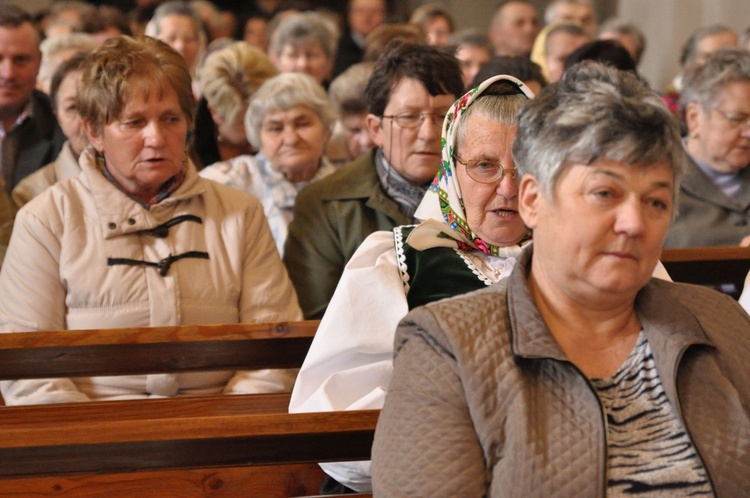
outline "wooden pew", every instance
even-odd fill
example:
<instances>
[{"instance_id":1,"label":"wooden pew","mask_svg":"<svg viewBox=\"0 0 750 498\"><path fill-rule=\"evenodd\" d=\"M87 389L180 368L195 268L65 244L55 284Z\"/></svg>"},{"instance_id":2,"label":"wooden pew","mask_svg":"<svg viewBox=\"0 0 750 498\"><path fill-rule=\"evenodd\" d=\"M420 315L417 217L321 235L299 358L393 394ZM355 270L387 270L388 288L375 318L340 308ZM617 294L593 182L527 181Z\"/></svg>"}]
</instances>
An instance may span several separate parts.
<instances>
[{"instance_id":1,"label":"wooden pew","mask_svg":"<svg viewBox=\"0 0 750 498\"><path fill-rule=\"evenodd\" d=\"M300 496L317 494L324 475L315 462L368 459L378 411L287 414L289 394L220 396L9 407L0 408L0 496ZM299 367L319 322L298 322L278 324L238 325L0 334L0 379L61 376L288 367Z\"/></svg>"},{"instance_id":2,"label":"wooden pew","mask_svg":"<svg viewBox=\"0 0 750 498\"><path fill-rule=\"evenodd\" d=\"M726 293L737 299L742 292L745 278L750 270L750 248L732 246L712 247L669 249L662 250L661 260L673 281L691 283L711 287Z\"/></svg>"},{"instance_id":3,"label":"wooden pew","mask_svg":"<svg viewBox=\"0 0 750 498\"><path fill-rule=\"evenodd\" d=\"M276 368L292 368L301 366L316 331L319 321L273 323L131 328L75 331L71 330L0 334L0 379L39 378L199 371Z\"/></svg>"}]
</instances>

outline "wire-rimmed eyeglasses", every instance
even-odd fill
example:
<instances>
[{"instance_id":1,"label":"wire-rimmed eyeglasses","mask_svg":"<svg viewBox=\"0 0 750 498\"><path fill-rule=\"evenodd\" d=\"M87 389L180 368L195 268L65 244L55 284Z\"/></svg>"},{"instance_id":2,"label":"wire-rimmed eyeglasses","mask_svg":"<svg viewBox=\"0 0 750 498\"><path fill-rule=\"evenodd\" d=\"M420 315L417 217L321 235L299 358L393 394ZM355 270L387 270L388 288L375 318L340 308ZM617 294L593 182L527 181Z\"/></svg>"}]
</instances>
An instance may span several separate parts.
<instances>
[{"instance_id":1,"label":"wire-rimmed eyeglasses","mask_svg":"<svg viewBox=\"0 0 750 498\"><path fill-rule=\"evenodd\" d=\"M402 128L411 129L417 128L421 126L427 116L431 116L434 124L435 124L441 127L446 115L445 113L438 113L411 112L407 113L402 113L394 115L383 115L382 118L388 118L396 122L397 125Z\"/></svg>"},{"instance_id":2,"label":"wire-rimmed eyeglasses","mask_svg":"<svg viewBox=\"0 0 750 498\"><path fill-rule=\"evenodd\" d=\"M731 123L734 128L750 128L750 115L744 114L738 114L727 112L723 110L718 108L714 108L715 111L721 115L728 121Z\"/></svg>"},{"instance_id":3,"label":"wire-rimmed eyeglasses","mask_svg":"<svg viewBox=\"0 0 750 498\"><path fill-rule=\"evenodd\" d=\"M517 168L505 169L500 163L483 159L477 159L465 161L454 154L453 156L456 162L465 166L468 176L479 183L492 183L500 181L504 176L506 172L510 173L513 180L518 180L518 173Z\"/></svg>"}]
</instances>

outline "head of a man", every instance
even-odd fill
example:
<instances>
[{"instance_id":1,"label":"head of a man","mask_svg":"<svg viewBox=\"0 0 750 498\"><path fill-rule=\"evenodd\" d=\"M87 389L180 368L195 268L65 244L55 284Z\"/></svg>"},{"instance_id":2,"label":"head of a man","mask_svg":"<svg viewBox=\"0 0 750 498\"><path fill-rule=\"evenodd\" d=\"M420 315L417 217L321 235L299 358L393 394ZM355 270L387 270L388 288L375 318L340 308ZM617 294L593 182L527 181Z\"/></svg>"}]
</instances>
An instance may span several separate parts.
<instances>
[{"instance_id":1,"label":"head of a man","mask_svg":"<svg viewBox=\"0 0 750 498\"><path fill-rule=\"evenodd\" d=\"M447 50L421 44L402 43L397 41L391 44L378 62L365 90L365 96L368 107L367 126L374 144L382 149L385 160L402 177L413 185L420 185L430 181L436 173L441 159L441 129L445 115L455 100L462 94L463 84L460 67L456 58Z\"/></svg>"},{"instance_id":2,"label":"head of a man","mask_svg":"<svg viewBox=\"0 0 750 498\"><path fill-rule=\"evenodd\" d=\"M681 55L680 62L686 71L694 67L701 66L704 64L708 56L723 48L738 46L738 35L730 28L724 25L717 24L705 27L693 32L684 45Z\"/></svg>"},{"instance_id":3,"label":"head of a man","mask_svg":"<svg viewBox=\"0 0 750 498\"><path fill-rule=\"evenodd\" d=\"M495 48L496 55L509 56L521 56L530 53L539 30L538 18L536 10L529 2L521 0L511 0L502 4L497 10L492 21L489 32L489 36Z\"/></svg>"},{"instance_id":4,"label":"head of a man","mask_svg":"<svg viewBox=\"0 0 750 498\"><path fill-rule=\"evenodd\" d=\"M549 83L555 82L561 79L567 57L576 50L590 41L590 37L579 24L570 22L562 22L549 31L545 43L545 61Z\"/></svg>"},{"instance_id":5,"label":"head of a man","mask_svg":"<svg viewBox=\"0 0 750 498\"><path fill-rule=\"evenodd\" d=\"M556 22L563 21L576 22L585 30L589 37L593 37L597 29L598 24L594 7L592 0L557 0L549 4L545 12L545 21L548 25Z\"/></svg>"},{"instance_id":6,"label":"head of a man","mask_svg":"<svg viewBox=\"0 0 750 498\"><path fill-rule=\"evenodd\" d=\"M35 87L41 61L41 53L39 48L40 38L32 23L31 17L24 10L9 4L0 4L0 116L6 129L10 126L21 113L28 102Z\"/></svg>"},{"instance_id":7,"label":"head of a man","mask_svg":"<svg viewBox=\"0 0 750 498\"><path fill-rule=\"evenodd\" d=\"M620 43L629 53L633 59L637 66L640 62L646 47L646 39L644 34L640 28L634 23L617 18L612 18L603 24L598 36L599 40L614 40Z\"/></svg>"}]
</instances>

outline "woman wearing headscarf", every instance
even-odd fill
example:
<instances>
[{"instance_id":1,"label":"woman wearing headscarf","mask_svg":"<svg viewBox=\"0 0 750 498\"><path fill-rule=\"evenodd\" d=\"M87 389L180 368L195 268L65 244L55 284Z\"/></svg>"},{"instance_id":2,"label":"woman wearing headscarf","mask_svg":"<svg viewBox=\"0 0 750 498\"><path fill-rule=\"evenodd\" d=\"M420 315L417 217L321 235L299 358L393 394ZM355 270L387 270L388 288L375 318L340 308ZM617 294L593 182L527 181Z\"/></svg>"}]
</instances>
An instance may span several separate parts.
<instances>
[{"instance_id":1,"label":"woman wearing headscarf","mask_svg":"<svg viewBox=\"0 0 750 498\"><path fill-rule=\"evenodd\" d=\"M456 101L448 113L443 125L442 159L439 171L416 213L416 217L425 221L416 226L400 226L391 231L375 232L366 239L348 263L318 330L294 388L289 411L298 412L381 408L392 370L393 338L397 323L413 307L443 298L486 287L508 276L521 250L530 238L517 211L517 178L510 146L516 133L517 111L533 95L521 81L509 76L498 76L488 80ZM324 469L337 481L359 492L370 490L369 462L324 465Z\"/></svg>"},{"instance_id":2,"label":"woman wearing headscarf","mask_svg":"<svg viewBox=\"0 0 750 498\"><path fill-rule=\"evenodd\" d=\"M81 175L56 183L23 207L18 214L0 277L0 331L25 331L111 328L284 321L302 318L294 290L278 254L259 201L249 194L200 178L185 149L195 110L190 75L184 59L162 42L152 38L133 39L125 36L111 39L88 56L78 88L76 101L90 145L80 156ZM187 395L281 391L290 389L295 372L267 370L248 372L207 372L6 381L0 384L6 404L34 404L96 400L133 399Z\"/></svg>"},{"instance_id":3,"label":"woman wearing headscarf","mask_svg":"<svg viewBox=\"0 0 750 498\"><path fill-rule=\"evenodd\" d=\"M372 445L374 495L378 496L543 496L547 497L662 496L743 496L750 487L750 318L731 297L702 287L666 282L652 278L673 213L684 160L678 125L660 99L634 74L590 62L576 65L521 110L512 154L521 173L518 202L520 216L533 233L533 243L525 246L510 276L490 288L415 308L399 325L394 346L394 371Z\"/></svg>"}]
</instances>

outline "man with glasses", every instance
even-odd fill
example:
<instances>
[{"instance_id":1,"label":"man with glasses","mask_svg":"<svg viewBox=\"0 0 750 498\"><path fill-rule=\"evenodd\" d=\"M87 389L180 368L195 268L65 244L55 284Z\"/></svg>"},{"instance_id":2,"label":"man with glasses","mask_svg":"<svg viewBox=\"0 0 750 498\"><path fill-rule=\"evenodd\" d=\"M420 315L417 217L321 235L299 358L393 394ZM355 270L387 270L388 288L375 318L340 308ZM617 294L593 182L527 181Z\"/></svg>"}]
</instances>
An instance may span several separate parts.
<instances>
[{"instance_id":1,"label":"man with glasses","mask_svg":"<svg viewBox=\"0 0 750 498\"><path fill-rule=\"evenodd\" d=\"M397 44L391 45L378 63L365 91L368 107L367 126L376 148L340 169L334 174L303 189L298 195L285 247L284 259L306 318L319 318L323 315L347 262L369 233L415 222L414 213L436 172L441 159L441 126L446 112L462 92L463 85L459 63L454 56L443 50L419 44Z\"/></svg>"}]
</instances>

